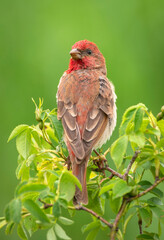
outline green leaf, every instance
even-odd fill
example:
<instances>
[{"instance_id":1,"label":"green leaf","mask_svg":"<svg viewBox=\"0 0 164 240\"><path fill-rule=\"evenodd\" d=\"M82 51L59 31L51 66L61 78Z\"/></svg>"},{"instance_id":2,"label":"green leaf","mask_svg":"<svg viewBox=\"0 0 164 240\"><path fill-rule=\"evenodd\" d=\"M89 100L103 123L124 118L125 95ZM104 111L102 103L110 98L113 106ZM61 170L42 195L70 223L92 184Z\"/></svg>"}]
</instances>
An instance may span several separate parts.
<instances>
[{"instance_id":1,"label":"green leaf","mask_svg":"<svg viewBox=\"0 0 164 240\"><path fill-rule=\"evenodd\" d=\"M126 194L132 191L133 188L132 187L127 185L127 184L124 180L120 179L119 179L114 186L113 191L113 199L124 196Z\"/></svg>"},{"instance_id":2,"label":"green leaf","mask_svg":"<svg viewBox=\"0 0 164 240\"><path fill-rule=\"evenodd\" d=\"M60 238L64 239L65 240L71 240L71 239L65 232L61 226L56 223L54 227L56 235Z\"/></svg>"},{"instance_id":3,"label":"green leaf","mask_svg":"<svg viewBox=\"0 0 164 240\"><path fill-rule=\"evenodd\" d=\"M39 207L35 202L30 199L26 199L23 203L24 206L32 215L33 216L37 219L41 221L42 223L46 224L50 223L50 222L47 216L46 215Z\"/></svg>"},{"instance_id":4,"label":"green leaf","mask_svg":"<svg viewBox=\"0 0 164 240\"><path fill-rule=\"evenodd\" d=\"M135 112L136 112L136 106L131 106L133 107L128 108L123 115L122 120L119 131L120 135L124 135L126 133L126 129L129 123L133 120Z\"/></svg>"},{"instance_id":5,"label":"green leaf","mask_svg":"<svg viewBox=\"0 0 164 240\"><path fill-rule=\"evenodd\" d=\"M144 131L146 130L149 123L149 119L146 117L144 117L142 123L141 128L140 126L140 131L142 132L146 132Z\"/></svg>"},{"instance_id":6,"label":"green leaf","mask_svg":"<svg viewBox=\"0 0 164 240\"><path fill-rule=\"evenodd\" d=\"M66 171L64 170L60 177L59 182L59 196L65 199L69 202L73 197L75 193L75 186L76 184L81 191L82 189L82 187L79 181L73 174L68 171Z\"/></svg>"},{"instance_id":7,"label":"green leaf","mask_svg":"<svg viewBox=\"0 0 164 240\"><path fill-rule=\"evenodd\" d=\"M156 197L153 197L147 200L147 201L149 205L161 205L162 207L163 203L164 202L160 201L162 200Z\"/></svg>"},{"instance_id":8,"label":"green leaf","mask_svg":"<svg viewBox=\"0 0 164 240\"><path fill-rule=\"evenodd\" d=\"M99 196L106 192L107 192L112 189L115 183L110 184L109 182L109 184L104 186L100 189Z\"/></svg>"},{"instance_id":9,"label":"green leaf","mask_svg":"<svg viewBox=\"0 0 164 240\"><path fill-rule=\"evenodd\" d=\"M99 227L100 229L101 223L100 225L100 221L95 221L93 222L92 222L86 225L83 225L82 230L81 228L82 232L83 233L84 233L91 230Z\"/></svg>"},{"instance_id":10,"label":"green leaf","mask_svg":"<svg viewBox=\"0 0 164 240\"><path fill-rule=\"evenodd\" d=\"M164 214L163 209L160 208L156 206L150 206L150 210L151 209L153 213L157 218L158 219L162 220L163 225L164 223Z\"/></svg>"},{"instance_id":11,"label":"green leaf","mask_svg":"<svg viewBox=\"0 0 164 240\"><path fill-rule=\"evenodd\" d=\"M157 143L156 145L157 149L164 148L164 138L163 138L158 142Z\"/></svg>"},{"instance_id":12,"label":"green leaf","mask_svg":"<svg viewBox=\"0 0 164 240\"><path fill-rule=\"evenodd\" d=\"M29 167L26 166L26 161L25 160L21 162L18 166L16 170L16 175L17 179L20 179L20 177L22 181L30 179L29 178Z\"/></svg>"},{"instance_id":13,"label":"green leaf","mask_svg":"<svg viewBox=\"0 0 164 240\"><path fill-rule=\"evenodd\" d=\"M118 211L121 205L122 201L122 197L117 198L113 199L111 196L109 199L111 209L112 209L114 213L118 213Z\"/></svg>"},{"instance_id":14,"label":"green leaf","mask_svg":"<svg viewBox=\"0 0 164 240\"><path fill-rule=\"evenodd\" d=\"M24 228L22 224L19 224L17 228L17 233L19 237L23 240L28 240L28 237Z\"/></svg>"},{"instance_id":15,"label":"green leaf","mask_svg":"<svg viewBox=\"0 0 164 240\"><path fill-rule=\"evenodd\" d=\"M111 156L117 168L119 168L122 163L123 159L123 157L126 152L128 141L128 136L124 135L125 136L122 136L119 138L112 144L111 149Z\"/></svg>"},{"instance_id":16,"label":"green leaf","mask_svg":"<svg viewBox=\"0 0 164 240\"><path fill-rule=\"evenodd\" d=\"M60 122L57 118L57 115L55 114L49 114L49 116L48 116L50 120L51 120L56 133L56 135L59 141L60 141L63 135L63 129L61 121Z\"/></svg>"},{"instance_id":17,"label":"green leaf","mask_svg":"<svg viewBox=\"0 0 164 240\"><path fill-rule=\"evenodd\" d=\"M13 230L15 225L17 225L12 221L10 221L7 225L5 231L6 234L11 234Z\"/></svg>"},{"instance_id":18,"label":"green leaf","mask_svg":"<svg viewBox=\"0 0 164 240\"><path fill-rule=\"evenodd\" d=\"M145 141L145 137L143 133L141 132L135 132L137 133L131 132L129 135L129 141L134 143L138 145L137 146L141 147L140 148L144 147Z\"/></svg>"},{"instance_id":19,"label":"green leaf","mask_svg":"<svg viewBox=\"0 0 164 240\"><path fill-rule=\"evenodd\" d=\"M28 128L26 131L24 131L17 137L16 142L16 146L19 153L24 159L27 159L28 158L30 154L31 144L31 132Z\"/></svg>"},{"instance_id":20,"label":"green leaf","mask_svg":"<svg viewBox=\"0 0 164 240\"><path fill-rule=\"evenodd\" d=\"M144 227L147 227L151 224L152 220L152 215L151 211L149 211L145 208L139 208L139 212L141 216L141 217L145 223L147 225Z\"/></svg>"},{"instance_id":21,"label":"green leaf","mask_svg":"<svg viewBox=\"0 0 164 240\"><path fill-rule=\"evenodd\" d=\"M58 178L59 178L59 175L56 171L52 170L48 170L46 171L54 175Z\"/></svg>"},{"instance_id":22,"label":"green leaf","mask_svg":"<svg viewBox=\"0 0 164 240\"><path fill-rule=\"evenodd\" d=\"M44 190L47 189L47 186L43 184L39 184L32 183L24 185L21 187L20 187L17 193L18 196L25 193L30 192L39 192Z\"/></svg>"},{"instance_id":23,"label":"green leaf","mask_svg":"<svg viewBox=\"0 0 164 240\"><path fill-rule=\"evenodd\" d=\"M153 240L155 239L151 236L146 234L141 234L137 236L136 239L139 240L143 240L150 239L148 240Z\"/></svg>"},{"instance_id":24,"label":"green leaf","mask_svg":"<svg viewBox=\"0 0 164 240\"><path fill-rule=\"evenodd\" d=\"M61 214L61 210L60 205L58 201L56 201L53 206L53 214L57 219Z\"/></svg>"},{"instance_id":25,"label":"green leaf","mask_svg":"<svg viewBox=\"0 0 164 240\"><path fill-rule=\"evenodd\" d=\"M162 152L158 154L157 153L156 158L157 158L162 162L164 163L164 152Z\"/></svg>"},{"instance_id":26,"label":"green leaf","mask_svg":"<svg viewBox=\"0 0 164 240\"><path fill-rule=\"evenodd\" d=\"M98 191L95 196L95 193L93 196L93 192L95 192L95 190L93 191L88 191L89 202L87 206L87 208L91 209L92 210L98 214L101 215L105 214L104 213L104 208L102 203L104 203L100 200L104 200L103 199L99 197L99 193Z\"/></svg>"},{"instance_id":27,"label":"green leaf","mask_svg":"<svg viewBox=\"0 0 164 240\"><path fill-rule=\"evenodd\" d=\"M159 121L158 120L157 124L159 128L162 135L163 137L164 135L164 120L163 119Z\"/></svg>"},{"instance_id":28,"label":"green leaf","mask_svg":"<svg viewBox=\"0 0 164 240\"><path fill-rule=\"evenodd\" d=\"M146 130L145 133L154 135L158 137L160 137L160 135L161 135L159 130L154 128L150 128Z\"/></svg>"},{"instance_id":29,"label":"green leaf","mask_svg":"<svg viewBox=\"0 0 164 240\"><path fill-rule=\"evenodd\" d=\"M88 234L88 237L87 235L86 240L95 240L95 239L100 228L99 227L94 229Z\"/></svg>"},{"instance_id":30,"label":"green leaf","mask_svg":"<svg viewBox=\"0 0 164 240\"><path fill-rule=\"evenodd\" d=\"M4 221L0 221L0 229L4 227L7 223L6 220L2 220Z\"/></svg>"},{"instance_id":31,"label":"green leaf","mask_svg":"<svg viewBox=\"0 0 164 240\"><path fill-rule=\"evenodd\" d=\"M37 156L36 154L31 154L26 161L26 166L29 167L34 161Z\"/></svg>"},{"instance_id":32,"label":"green leaf","mask_svg":"<svg viewBox=\"0 0 164 240\"><path fill-rule=\"evenodd\" d=\"M149 112L148 115L150 126L154 128L157 124L157 120L156 117L151 113L153 112Z\"/></svg>"},{"instance_id":33,"label":"green leaf","mask_svg":"<svg viewBox=\"0 0 164 240\"><path fill-rule=\"evenodd\" d=\"M147 236L153 237L153 240L160 240L159 237L160 236L156 233L145 231L144 230L144 234L149 235Z\"/></svg>"},{"instance_id":34,"label":"green leaf","mask_svg":"<svg viewBox=\"0 0 164 240\"><path fill-rule=\"evenodd\" d=\"M124 238L122 233L120 229L119 228L116 234L116 238L119 240L123 240Z\"/></svg>"},{"instance_id":35,"label":"green leaf","mask_svg":"<svg viewBox=\"0 0 164 240\"><path fill-rule=\"evenodd\" d=\"M126 229L129 222L134 215L135 213L131 214L126 218L126 220L124 221L123 230L123 234L127 233L126 232Z\"/></svg>"},{"instance_id":36,"label":"green leaf","mask_svg":"<svg viewBox=\"0 0 164 240\"><path fill-rule=\"evenodd\" d=\"M144 110L147 110L146 106L144 104L140 103L139 104L132 106L127 109L123 115L122 120L119 131L120 135L124 135L125 134L127 129L129 125L133 121L136 111L141 108ZM139 127L139 123L136 118L136 122L138 125Z\"/></svg>"},{"instance_id":37,"label":"green leaf","mask_svg":"<svg viewBox=\"0 0 164 240\"><path fill-rule=\"evenodd\" d=\"M13 199L7 206L5 210L5 214L6 220L9 221L7 222L12 221L16 223L19 223L21 219L21 200L19 199Z\"/></svg>"},{"instance_id":38,"label":"green leaf","mask_svg":"<svg viewBox=\"0 0 164 240\"><path fill-rule=\"evenodd\" d=\"M137 110L135 114L134 123L134 131L137 132L140 128L142 124L144 114L144 110L143 112L142 108L141 108L137 109Z\"/></svg>"},{"instance_id":39,"label":"green leaf","mask_svg":"<svg viewBox=\"0 0 164 240\"><path fill-rule=\"evenodd\" d=\"M149 191L158 197L162 198L163 196L163 192L159 189L156 187L157 188L151 189L153 190Z\"/></svg>"},{"instance_id":40,"label":"green leaf","mask_svg":"<svg viewBox=\"0 0 164 240\"><path fill-rule=\"evenodd\" d=\"M61 206L66 209L67 209L68 203L65 199L61 198L59 198L58 201L60 205Z\"/></svg>"},{"instance_id":41,"label":"green leaf","mask_svg":"<svg viewBox=\"0 0 164 240\"><path fill-rule=\"evenodd\" d=\"M22 132L30 126L23 124L21 125L20 125L14 128L14 129L11 133L8 139L8 142L17 136Z\"/></svg>"},{"instance_id":42,"label":"green leaf","mask_svg":"<svg viewBox=\"0 0 164 240\"><path fill-rule=\"evenodd\" d=\"M38 230L38 226L34 217L30 215L31 216L26 216L23 220L24 226L28 232L30 236L31 237L34 232Z\"/></svg>"},{"instance_id":43,"label":"green leaf","mask_svg":"<svg viewBox=\"0 0 164 240\"><path fill-rule=\"evenodd\" d=\"M57 240L55 233L53 229L54 228L50 228L47 233L47 240Z\"/></svg>"},{"instance_id":44,"label":"green leaf","mask_svg":"<svg viewBox=\"0 0 164 240\"><path fill-rule=\"evenodd\" d=\"M60 216L58 219L63 225L71 225L75 222L70 219Z\"/></svg>"}]
</instances>

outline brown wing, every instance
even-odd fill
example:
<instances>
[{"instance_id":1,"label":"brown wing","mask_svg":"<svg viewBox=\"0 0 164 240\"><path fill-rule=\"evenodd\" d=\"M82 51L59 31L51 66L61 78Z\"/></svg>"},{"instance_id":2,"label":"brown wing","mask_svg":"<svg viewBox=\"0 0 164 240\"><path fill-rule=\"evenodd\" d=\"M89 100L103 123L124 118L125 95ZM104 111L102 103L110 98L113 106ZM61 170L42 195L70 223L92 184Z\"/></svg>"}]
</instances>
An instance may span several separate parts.
<instances>
[{"instance_id":1,"label":"brown wing","mask_svg":"<svg viewBox=\"0 0 164 240\"><path fill-rule=\"evenodd\" d=\"M108 79L104 76L104 77L99 78L99 93L94 102L93 107L89 112L88 114L86 123L82 138L84 142L84 148L86 153L90 151L101 137L108 123L109 125L112 118L113 118L114 104L114 95L112 86Z\"/></svg>"},{"instance_id":2,"label":"brown wing","mask_svg":"<svg viewBox=\"0 0 164 240\"><path fill-rule=\"evenodd\" d=\"M78 159L82 159L85 157L85 153L83 144L81 138L79 129L78 125L76 121L77 114L76 103L73 90L74 88L76 79L75 79L74 75L69 74L69 75L64 74L61 79L60 82L58 91L57 95L58 103L58 119L62 121L63 126L66 139L68 140L75 155ZM71 93L70 91L71 88Z\"/></svg>"},{"instance_id":3,"label":"brown wing","mask_svg":"<svg viewBox=\"0 0 164 240\"><path fill-rule=\"evenodd\" d=\"M111 86L108 80L105 76L102 78L97 78L98 90L95 94L94 99L92 103L92 108L88 111L87 118L83 127L83 131L80 135L79 127L77 123L77 102L74 102L74 96L72 96L72 92L74 80L69 78L69 84L73 83L72 84L72 90L70 85L68 89L71 89L71 93L68 92L67 87L67 82L64 75L63 83L59 86L58 95L58 119L61 119L64 129L65 134L77 159L82 160L89 154L96 143L103 133L108 123L110 118L112 117L114 101Z\"/></svg>"},{"instance_id":4,"label":"brown wing","mask_svg":"<svg viewBox=\"0 0 164 240\"><path fill-rule=\"evenodd\" d=\"M74 105L72 104L69 105L69 109L67 104L64 104L64 102L58 101L58 119L61 119L66 137L66 138L69 142L74 153L77 158L81 160L84 159L85 155L85 153L83 143L81 139L79 128L77 124L76 119L77 113L75 103Z\"/></svg>"}]
</instances>

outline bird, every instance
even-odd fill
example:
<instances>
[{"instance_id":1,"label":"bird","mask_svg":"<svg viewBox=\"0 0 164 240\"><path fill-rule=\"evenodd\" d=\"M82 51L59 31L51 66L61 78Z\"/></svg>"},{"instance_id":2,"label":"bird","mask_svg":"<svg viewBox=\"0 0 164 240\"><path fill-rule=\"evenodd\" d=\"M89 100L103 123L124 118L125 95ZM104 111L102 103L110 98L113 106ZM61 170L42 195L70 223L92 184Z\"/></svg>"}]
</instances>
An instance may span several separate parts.
<instances>
[{"instance_id":1,"label":"bird","mask_svg":"<svg viewBox=\"0 0 164 240\"><path fill-rule=\"evenodd\" d=\"M82 186L82 191L76 186L74 201L73 201L75 205L81 204L88 205L88 197L86 181L87 164L93 150L101 147L110 137L116 125L117 112L116 109L116 96L114 86L107 78L107 73L105 59L95 43L87 40L82 40L75 43L72 47L70 54L71 56L68 69L64 73L60 79L57 94L57 117L62 123L64 131L64 138L68 151L72 167L72 172L79 180Z\"/></svg>"}]
</instances>

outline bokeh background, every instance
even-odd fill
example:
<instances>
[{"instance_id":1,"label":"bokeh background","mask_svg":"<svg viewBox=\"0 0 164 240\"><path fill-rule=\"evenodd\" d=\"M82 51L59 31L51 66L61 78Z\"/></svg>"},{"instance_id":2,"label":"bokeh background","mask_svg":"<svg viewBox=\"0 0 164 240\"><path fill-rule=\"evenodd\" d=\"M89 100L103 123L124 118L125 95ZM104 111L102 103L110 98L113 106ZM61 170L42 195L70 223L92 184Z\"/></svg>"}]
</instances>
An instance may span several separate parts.
<instances>
[{"instance_id":1,"label":"bokeh background","mask_svg":"<svg viewBox=\"0 0 164 240\"><path fill-rule=\"evenodd\" d=\"M51 109L56 106L56 93L59 80L64 71L68 68L69 54L72 45L78 40L87 39L96 43L106 59L108 74L115 86L117 96L118 118L117 127L109 144L118 136L118 127L121 121L121 115L128 106L142 102L151 110L156 114L160 111L160 107L164 104L164 0L85 0L81 1L77 0L64 0L60 1L54 0L0 0L0 110L1 115L0 132L0 217L4 212L4 206L12 199L17 182L15 175L15 170L17 166L17 154L14 140L7 145L7 139L12 129L16 126L22 123L31 124L35 123L34 110L34 105L31 100L31 96L37 101L39 97L44 97L44 107ZM77 213L74 219L76 223L72 226L67 228L67 233L72 236L73 240L80 240L85 239L80 230L83 223L88 223L90 219L87 213ZM133 221L128 228L126 240L133 240L138 232L137 222ZM0 231L0 239L18 240L16 233L10 236L5 236L4 231ZM32 238L33 240L46 239L46 235L43 230L39 233L35 233ZM100 233L97 239L110 239L104 233ZM152 229L156 231L156 226L154 222Z\"/></svg>"}]
</instances>

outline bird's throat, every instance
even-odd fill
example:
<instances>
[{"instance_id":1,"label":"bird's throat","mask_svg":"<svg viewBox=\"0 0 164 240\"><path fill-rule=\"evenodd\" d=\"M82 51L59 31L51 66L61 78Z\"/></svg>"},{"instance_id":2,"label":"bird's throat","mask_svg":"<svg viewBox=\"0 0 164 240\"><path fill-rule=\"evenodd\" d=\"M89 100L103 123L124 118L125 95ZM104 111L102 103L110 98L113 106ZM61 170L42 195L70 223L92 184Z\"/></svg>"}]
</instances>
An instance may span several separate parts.
<instances>
[{"instance_id":1,"label":"bird's throat","mask_svg":"<svg viewBox=\"0 0 164 240\"><path fill-rule=\"evenodd\" d=\"M71 58L70 61L68 71L67 69L66 73L72 73L70 72L74 71L87 68L87 67L83 61L79 59L80 60L75 60Z\"/></svg>"}]
</instances>

